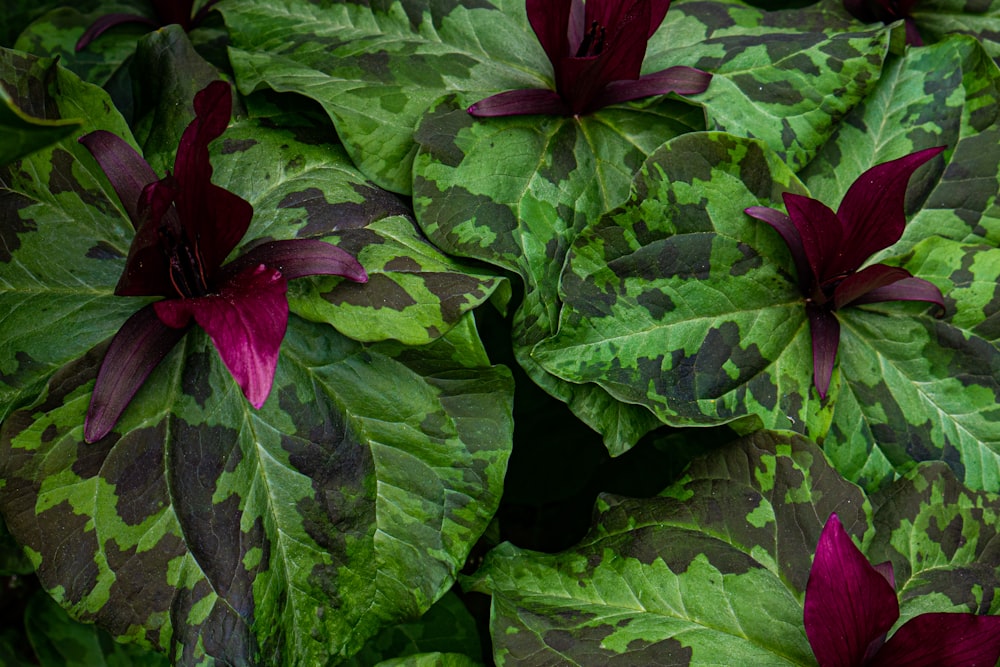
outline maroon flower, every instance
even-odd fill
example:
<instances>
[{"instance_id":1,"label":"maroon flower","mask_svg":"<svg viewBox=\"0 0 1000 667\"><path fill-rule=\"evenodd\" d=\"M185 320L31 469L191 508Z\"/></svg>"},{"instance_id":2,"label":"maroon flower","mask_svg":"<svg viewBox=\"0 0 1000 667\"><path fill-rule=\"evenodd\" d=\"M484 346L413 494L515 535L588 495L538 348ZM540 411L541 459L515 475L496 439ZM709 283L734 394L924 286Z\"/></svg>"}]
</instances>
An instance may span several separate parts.
<instances>
[{"instance_id":1,"label":"maroon flower","mask_svg":"<svg viewBox=\"0 0 1000 667\"><path fill-rule=\"evenodd\" d=\"M147 25L154 29L167 25L178 24L186 31L190 31L203 20L211 8L219 0L208 0L197 13L193 15L194 0L152 0L155 18L136 14L122 13L113 13L100 16L94 23L90 25L78 41L75 47L75 51L81 51L95 39L109 29L118 25L129 23L138 23Z\"/></svg>"},{"instance_id":2,"label":"maroon flower","mask_svg":"<svg viewBox=\"0 0 1000 667\"><path fill-rule=\"evenodd\" d=\"M842 526L836 514L832 514L825 525L817 547L807 586L804 607L804 622L807 636L820 667L994 667L1000 657L1000 617L962 613L925 613L910 619L886 641L886 635L899 618L899 607L894 588L894 578L891 562L872 566L855 545Z\"/></svg>"},{"instance_id":3,"label":"maroon flower","mask_svg":"<svg viewBox=\"0 0 1000 667\"><path fill-rule=\"evenodd\" d=\"M681 65L640 77L640 72L649 39L661 24L669 8L670 0L588 0L584 6L583 0L526 0L526 10L529 21L553 67L557 90L543 89L512 90L492 96L469 106L469 114L482 117L532 114L577 115L589 113L612 104L665 93L698 94L707 88L712 74Z\"/></svg>"},{"instance_id":4,"label":"maroon flower","mask_svg":"<svg viewBox=\"0 0 1000 667\"><path fill-rule=\"evenodd\" d=\"M890 23L900 20L905 20L906 38L906 43L915 46L922 46L923 42L917 29L916 24L911 14L913 7L917 4L917 0L843 0L844 7L852 16L866 23L873 23L877 22Z\"/></svg>"},{"instance_id":5,"label":"maroon flower","mask_svg":"<svg viewBox=\"0 0 1000 667\"><path fill-rule=\"evenodd\" d=\"M212 183L208 144L223 133L229 122L232 102L229 84L215 80L194 98L196 117L182 135L172 175L159 179L145 160L120 138L106 131L96 131L79 139L100 164L137 231L115 292L119 296L158 296L165 297L137 311L114 336L100 369L89 406L84 433L88 443L100 439L110 431L143 382L195 321L209 334L224 363L251 404L259 409L269 394L288 317L287 280L315 274L340 275L360 283L367 280L366 272L349 253L315 238L266 242L257 246L226 265L222 263L246 233L254 210L240 197Z\"/></svg>"},{"instance_id":6,"label":"maroon flower","mask_svg":"<svg viewBox=\"0 0 1000 667\"><path fill-rule=\"evenodd\" d=\"M805 298L812 342L815 387L822 399L826 396L839 343L839 323L833 311L851 305L897 300L926 301L944 307L941 293L932 283L912 276L906 269L878 264L860 268L870 256L898 241L905 227L904 202L906 188L910 177L916 169L942 151L945 147L934 147L876 166L863 173L849 188L836 213L820 202L811 198L790 193L782 195L789 215L771 208L755 206L746 209L746 213L769 224L779 232L788 246L796 265L800 287Z\"/></svg>"}]
</instances>

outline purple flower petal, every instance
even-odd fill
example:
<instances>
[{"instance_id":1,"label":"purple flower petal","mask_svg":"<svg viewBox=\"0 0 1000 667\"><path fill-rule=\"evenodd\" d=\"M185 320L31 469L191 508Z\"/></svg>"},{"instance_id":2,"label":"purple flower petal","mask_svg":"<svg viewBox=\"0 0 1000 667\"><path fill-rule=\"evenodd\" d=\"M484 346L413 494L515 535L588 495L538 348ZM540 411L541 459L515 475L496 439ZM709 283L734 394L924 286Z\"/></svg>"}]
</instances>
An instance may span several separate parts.
<instances>
[{"instance_id":1,"label":"purple flower petal","mask_svg":"<svg viewBox=\"0 0 1000 667\"><path fill-rule=\"evenodd\" d=\"M112 340L100 368L88 408L84 429L84 440L89 443L99 440L108 434L117 422L120 416L149 375L183 336L187 329L169 328L161 322L151 305L139 310L124 323Z\"/></svg>"},{"instance_id":2,"label":"purple flower petal","mask_svg":"<svg viewBox=\"0 0 1000 667\"><path fill-rule=\"evenodd\" d=\"M906 44L914 46L923 46L924 43L918 29L915 21L911 18L907 17L905 20Z\"/></svg>"},{"instance_id":3,"label":"purple flower petal","mask_svg":"<svg viewBox=\"0 0 1000 667\"><path fill-rule=\"evenodd\" d=\"M192 18L193 0L152 0L153 7L162 25L177 24L183 27L185 31L190 30L192 23Z\"/></svg>"},{"instance_id":4,"label":"purple flower petal","mask_svg":"<svg viewBox=\"0 0 1000 667\"><path fill-rule=\"evenodd\" d=\"M783 197L789 215L798 233L814 279L813 284L817 286L837 275L828 270L829 265L841 263L845 254L849 254L852 262L857 262L848 272L857 269L870 253L855 259L853 249L844 245L842 224L837 215L823 203L808 197L786 192ZM816 297L807 293L806 297Z\"/></svg>"},{"instance_id":5,"label":"purple flower petal","mask_svg":"<svg viewBox=\"0 0 1000 667\"><path fill-rule=\"evenodd\" d=\"M211 183L212 169L209 159L208 145L227 128L231 114L232 96L230 84L221 81L214 81L196 95L194 101L196 117L184 131L176 155L174 173L178 186L178 195L175 201L179 217L191 242L196 243L206 272L211 273L216 270L245 234L252 218L252 206L236 195Z\"/></svg>"},{"instance_id":6,"label":"purple flower petal","mask_svg":"<svg viewBox=\"0 0 1000 667\"><path fill-rule=\"evenodd\" d=\"M994 667L1000 657L1000 616L991 616L962 613L925 613L910 619L892 635L867 667Z\"/></svg>"},{"instance_id":7,"label":"purple flower petal","mask_svg":"<svg viewBox=\"0 0 1000 667\"><path fill-rule=\"evenodd\" d=\"M144 188L159 179L156 174L144 159L125 141L112 133L102 130L97 130L80 138L79 142L86 147L93 156L113 187L134 228L138 229L142 221L138 208L140 199Z\"/></svg>"},{"instance_id":8,"label":"purple flower petal","mask_svg":"<svg viewBox=\"0 0 1000 667\"><path fill-rule=\"evenodd\" d=\"M279 270L286 280L290 280L310 275L338 275L360 283L367 282L368 277L366 271L354 257L340 248L318 239L292 239L264 243L255 247L224 267L222 277L223 281L249 268L262 265Z\"/></svg>"},{"instance_id":9,"label":"purple flower petal","mask_svg":"<svg viewBox=\"0 0 1000 667\"><path fill-rule=\"evenodd\" d=\"M570 50L568 28L574 0L526 0L526 11L529 22L549 60L555 68L561 58L569 54Z\"/></svg>"},{"instance_id":10,"label":"purple flower petal","mask_svg":"<svg viewBox=\"0 0 1000 667\"><path fill-rule=\"evenodd\" d=\"M855 271L866 258L898 241L902 234L905 225L904 200L910 178L916 169L943 151L945 147L935 147L910 154L895 160L879 164L866 171L851 185L838 208L837 217L844 225L843 244L847 249L842 256L827 263L828 277L844 272Z\"/></svg>"},{"instance_id":11,"label":"purple flower petal","mask_svg":"<svg viewBox=\"0 0 1000 667\"><path fill-rule=\"evenodd\" d=\"M125 268L115 289L115 294L121 296L155 296L178 297L178 289L171 283L170 266L162 246L163 229L169 230L176 236L181 235L181 228L173 202L176 195L176 182L170 177L151 183L144 188L138 207L138 217L143 220L130 247Z\"/></svg>"},{"instance_id":12,"label":"purple flower petal","mask_svg":"<svg viewBox=\"0 0 1000 667\"><path fill-rule=\"evenodd\" d=\"M655 73L643 76L636 80L614 81L608 84L595 100L595 106L599 108L626 101L671 93L686 95L697 94L706 91L713 74L687 66L676 66Z\"/></svg>"},{"instance_id":13,"label":"purple flower petal","mask_svg":"<svg viewBox=\"0 0 1000 667\"><path fill-rule=\"evenodd\" d=\"M838 319L828 307L807 302L806 311L809 323L813 360L814 384L821 399L825 399L827 395L838 348L840 328Z\"/></svg>"},{"instance_id":14,"label":"purple flower petal","mask_svg":"<svg viewBox=\"0 0 1000 667\"><path fill-rule=\"evenodd\" d=\"M210 336L222 360L251 404L259 409L267 399L273 382L280 346L286 330L288 317L287 282L280 272L262 265L245 270L227 282L214 294L198 298L165 300L153 303L157 316L169 327L184 327L193 318Z\"/></svg>"},{"instance_id":15,"label":"purple flower petal","mask_svg":"<svg viewBox=\"0 0 1000 667\"><path fill-rule=\"evenodd\" d=\"M493 117L536 114L559 115L570 115L570 109L556 92L546 89L525 89L504 92L484 99L470 106L467 110L469 114L478 117Z\"/></svg>"},{"instance_id":16,"label":"purple flower petal","mask_svg":"<svg viewBox=\"0 0 1000 667\"><path fill-rule=\"evenodd\" d=\"M813 290L815 279L797 229L789 216L775 209L759 206L754 206L745 209L745 213L767 223L779 233L788 247L795 264L801 290L805 294L810 294Z\"/></svg>"},{"instance_id":17,"label":"purple flower petal","mask_svg":"<svg viewBox=\"0 0 1000 667\"><path fill-rule=\"evenodd\" d=\"M81 36L75 46L75 51L79 52L85 48L95 39L111 28L120 25L130 23L138 23L148 25L152 27L157 27L157 23L151 19L140 15L125 13L113 13L100 16L97 20L88 27Z\"/></svg>"},{"instance_id":18,"label":"purple flower petal","mask_svg":"<svg viewBox=\"0 0 1000 667\"><path fill-rule=\"evenodd\" d=\"M804 609L804 618L806 633L820 667L857 667L862 664L871 646L878 645L899 616L898 604L894 590L857 548L843 528L837 516L833 513L828 520L820 537L807 585Z\"/></svg>"},{"instance_id":19,"label":"purple flower petal","mask_svg":"<svg viewBox=\"0 0 1000 667\"><path fill-rule=\"evenodd\" d=\"M834 308L838 309L853 303L871 291L913 276L906 269L879 264L874 264L844 278L836 287L834 291Z\"/></svg>"},{"instance_id":20,"label":"purple flower petal","mask_svg":"<svg viewBox=\"0 0 1000 667\"><path fill-rule=\"evenodd\" d=\"M886 286L877 288L856 299L852 304L857 305L888 301L922 301L936 304L938 308L938 317L945 312L945 306L942 294L936 286L928 281L917 277L909 277Z\"/></svg>"}]
</instances>

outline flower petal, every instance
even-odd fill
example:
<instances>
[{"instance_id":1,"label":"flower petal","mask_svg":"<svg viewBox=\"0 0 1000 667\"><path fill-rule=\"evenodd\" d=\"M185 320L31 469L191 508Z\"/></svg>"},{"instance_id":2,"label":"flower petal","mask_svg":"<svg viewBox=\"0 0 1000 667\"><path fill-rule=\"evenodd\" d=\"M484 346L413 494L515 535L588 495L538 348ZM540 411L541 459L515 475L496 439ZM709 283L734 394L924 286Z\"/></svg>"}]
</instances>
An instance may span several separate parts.
<instances>
[{"instance_id":1,"label":"flower petal","mask_svg":"<svg viewBox=\"0 0 1000 667\"><path fill-rule=\"evenodd\" d=\"M280 272L262 265L245 270L228 281L214 294L198 298L165 300L153 304L157 315L169 327L184 327L193 318L210 336L222 360L251 404L256 408L260 408L269 395L277 363L279 349L286 330L288 317L287 282Z\"/></svg>"},{"instance_id":2,"label":"flower petal","mask_svg":"<svg viewBox=\"0 0 1000 667\"><path fill-rule=\"evenodd\" d=\"M570 115L570 109L556 92L546 89L525 89L504 92L484 99L470 106L467 110L469 114L478 117L493 117L536 114L559 115Z\"/></svg>"},{"instance_id":3,"label":"flower petal","mask_svg":"<svg viewBox=\"0 0 1000 667\"><path fill-rule=\"evenodd\" d=\"M547 56L554 68L562 57L570 55L569 36L569 24L574 0L526 0L526 11L529 22Z\"/></svg>"},{"instance_id":4,"label":"flower petal","mask_svg":"<svg viewBox=\"0 0 1000 667\"><path fill-rule=\"evenodd\" d=\"M818 286L836 275L827 271L828 265L837 262L839 257L850 250L843 246L843 237L842 226L836 214L823 203L809 197L786 192L783 197L789 215L801 238L804 251Z\"/></svg>"},{"instance_id":5,"label":"flower petal","mask_svg":"<svg viewBox=\"0 0 1000 667\"><path fill-rule=\"evenodd\" d=\"M1000 616L991 616L962 613L925 613L911 619L894 633L867 667L994 667L1000 657Z\"/></svg>"},{"instance_id":6,"label":"flower petal","mask_svg":"<svg viewBox=\"0 0 1000 667\"><path fill-rule=\"evenodd\" d=\"M878 288L889 285L912 276L907 270L882 264L874 264L844 278L836 287L834 291L834 308L838 309L853 303L866 294Z\"/></svg>"},{"instance_id":7,"label":"flower petal","mask_svg":"<svg viewBox=\"0 0 1000 667\"><path fill-rule=\"evenodd\" d=\"M192 19L193 0L152 0L153 7L162 25L177 24L181 26L186 30L191 29Z\"/></svg>"},{"instance_id":8,"label":"flower petal","mask_svg":"<svg viewBox=\"0 0 1000 667\"><path fill-rule=\"evenodd\" d=\"M234 276L249 268L263 265L280 271L283 277L288 280L310 275L339 275L360 283L368 282L367 273L357 260L347 252L336 246L318 239L292 239L264 243L255 247L223 268L223 276Z\"/></svg>"},{"instance_id":9,"label":"flower petal","mask_svg":"<svg viewBox=\"0 0 1000 667\"><path fill-rule=\"evenodd\" d=\"M820 667L855 667L861 665L870 645L881 640L899 617L896 594L883 575L876 571L854 544L834 513L828 520L820 537L807 585L804 607L804 618L806 633Z\"/></svg>"},{"instance_id":10,"label":"flower petal","mask_svg":"<svg viewBox=\"0 0 1000 667\"><path fill-rule=\"evenodd\" d=\"M826 399L839 344L839 322L828 306L817 305L811 302L807 302L806 307L807 316L809 321L813 360L814 384L821 399Z\"/></svg>"},{"instance_id":11,"label":"flower petal","mask_svg":"<svg viewBox=\"0 0 1000 667\"><path fill-rule=\"evenodd\" d=\"M113 338L100 367L88 409L84 427L84 440L89 443L99 440L110 432L129 403L153 370L185 334L186 328L169 328L160 321L151 304L136 312L122 326Z\"/></svg>"},{"instance_id":12,"label":"flower petal","mask_svg":"<svg viewBox=\"0 0 1000 667\"><path fill-rule=\"evenodd\" d=\"M599 108L626 101L671 93L686 95L697 94L706 91L713 74L687 66L676 66L661 71L643 76L636 80L614 81L608 84L595 100L594 107Z\"/></svg>"},{"instance_id":13,"label":"flower petal","mask_svg":"<svg viewBox=\"0 0 1000 667\"><path fill-rule=\"evenodd\" d=\"M91 42L109 29L122 24L131 23L138 23L147 25L156 28L158 23L144 16L127 13L109 13L101 16L90 25L81 36L75 46L75 51L79 52L88 46Z\"/></svg>"},{"instance_id":14,"label":"flower petal","mask_svg":"<svg viewBox=\"0 0 1000 667\"><path fill-rule=\"evenodd\" d=\"M938 316L943 315L945 308L943 297L940 291L932 282L916 277L908 277L889 285L877 288L856 299L852 304L857 305L888 301L923 301L936 304L938 308Z\"/></svg>"},{"instance_id":15,"label":"flower petal","mask_svg":"<svg viewBox=\"0 0 1000 667\"><path fill-rule=\"evenodd\" d=\"M163 236L165 229L179 238L181 229L173 203L177 193L176 184L170 176L151 183L144 188L139 204L138 215L143 221L130 246L125 268L115 289L115 294L121 296L162 296L170 298L178 296L178 292L171 282L170 266L163 248Z\"/></svg>"},{"instance_id":16,"label":"flower petal","mask_svg":"<svg viewBox=\"0 0 1000 667\"><path fill-rule=\"evenodd\" d=\"M143 189L149 184L157 181L158 177L146 161L129 144L119 137L105 130L97 130L82 137L78 140L93 156L113 187L134 228L138 229L142 221L138 208Z\"/></svg>"},{"instance_id":17,"label":"flower petal","mask_svg":"<svg viewBox=\"0 0 1000 667\"><path fill-rule=\"evenodd\" d=\"M843 244L847 250L838 260L832 260L828 266L831 276L837 273L855 271L866 258L900 240L905 224L904 201L909 180L915 170L944 150L943 146L919 151L891 161L879 164L866 171L850 186L837 211L837 216L844 226Z\"/></svg>"},{"instance_id":18,"label":"flower petal","mask_svg":"<svg viewBox=\"0 0 1000 667\"><path fill-rule=\"evenodd\" d=\"M210 274L215 271L246 233L252 217L252 207L238 196L211 183L212 169L209 159L208 145L227 128L231 115L232 95L230 84L221 81L214 81L196 95L194 101L196 117L185 130L179 144L175 161L174 176L178 184L176 203L178 214L190 240L197 244L206 273Z\"/></svg>"},{"instance_id":19,"label":"flower petal","mask_svg":"<svg viewBox=\"0 0 1000 667\"><path fill-rule=\"evenodd\" d=\"M770 225L779 233L787 245L795 263L801 290L805 296L811 295L816 280L804 250L799 232L789 216L775 209L759 206L754 206L745 209L745 213Z\"/></svg>"}]
</instances>

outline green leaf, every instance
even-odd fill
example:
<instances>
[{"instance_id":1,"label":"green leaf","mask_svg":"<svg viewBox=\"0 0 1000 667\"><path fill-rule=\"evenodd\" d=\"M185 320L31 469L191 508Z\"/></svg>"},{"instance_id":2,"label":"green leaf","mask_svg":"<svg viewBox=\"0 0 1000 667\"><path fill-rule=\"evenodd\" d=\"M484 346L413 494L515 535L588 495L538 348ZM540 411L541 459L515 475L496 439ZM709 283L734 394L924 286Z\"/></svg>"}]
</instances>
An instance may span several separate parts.
<instances>
[{"instance_id":1,"label":"green leaf","mask_svg":"<svg viewBox=\"0 0 1000 667\"><path fill-rule=\"evenodd\" d=\"M611 453L622 454L657 423L646 409L620 404L597 386L569 387L539 368L527 355L532 345L555 331L560 305L557 288L566 252L580 231L604 212L626 201L633 174L647 154L669 138L698 127L700 120L692 107L677 102L661 102L639 110L610 108L582 118L540 117L529 116L476 120L451 103L443 103L420 124L415 135L420 147L414 165L414 206L420 225L433 242L450 254L478 259L519 274L525 282L524 301L515 316L513 332L515 355L534 380L549 392L568 403L577 415L602 434Z\"/></svg>"},{"instance_id":2,"label":"green leaf","mask_svg":"<svg viewBox=\"0 0 1000 667\"><path fill-rule=\"evenodd\" d=\"M429 662L428 654L442 655L450 652L449 664L460 665L477 664L481 655L481 649L477 626L474 619L456 593L450 592L443 597L419 619L387 628L367 643L364 648L343 664L350 667L362 667L368 665L396 665L441 664Z\"/></svg>"},{"instance_id":3,"label":"green leaf","mask_svg":"<svg viewBox=\"0 0 1000 667\"><path fill-rule=\"evenodd\" d=\"M862 30L859 25L850 33L830 34L826 30L848 27L841 18L824 25L829 16L798 9L791 20L782 20L784 12L769 13L734 0L680 3L672 7L662 28L651 38L643 71L653 71L680 63L713 72L712 84L696 100L704 107L709 129L760 139L796 171L805 166L834 131L845 114L868 94L878 79L889 44L889 29Z\"/></svg>"},{"instance_id":4,"label":"green leaf","mask_svg":"<svg viewBox=\"0 0 1000 667\"><path fill-rule=\"evenodd\" d=\"M802 601L813 553L826 518L836 511L852 535L868 534L870 507L861 491L841 478L824 459L817 446L799 437L760 432L693 462L686 475L654 499L600 498L591 531L576 547L558 554L533 553L506 543L490 552L481 570L466 581L467 587L493 595L491 631L497 664L542 663L564 664L815 665L802 622Z\"/></svg>"},{"instance_id":5,"label":"green leaf","mask_svg":"<svg viewBox=\"0 0 1000 667\"><path fill-rule=\"evenodd\" d=\"M41 667L128 667L134 665L138 667L165 667L169 664L165 657L143 650L136 646L119 644L113 641L107 633L93 625L80 623L70 618L64 610L46 594L39 591L29 600L24 619L28 637Z\"/></svg>"},{"instance_id":6,"label":"green leaf","mask_svg":"<svg viewBox=\"0 0 1000 667\"><path fill-rule=\"evenodd\" d=\"M564 305L557 333L535 346L531 355L547 370L571 382L596 382L622 401L648 406L666 424L679 425L727 422L752 416L768 428L792 429L820 441L841 474L873 490L921 460L946 460L969 488L992 489L1000 482L1000 350L995 343L995 295L985 283L996 278L990 255L979 259L971 249L948 280L964 285L970 265L977 268L976 284L947 297L962 302L954 319L935 320L922 303L886 303L836 311L842 330L837 366L828 398L820 402L812 385L811 341L802 298L786 246L776 233L742 213L750 204L778 207L782 191L803 191L786 169L761 150L760 143L713 133L678 136L651 157L639 178L631 201L582 233L568 259L560 287ZM922 276L918 257L912 269Z\"/></svg>"},{"instance_id":7,"label":"green leaf","mask_svg":"<svg viewBox=\"0 0 1000 667\"><path fill-rule=\"evenodd\" d=\"M927 41L945 40L952 33L963 33L975 37L983 46L991 58L1000 58L1000 3L995 0L925 0L914 7L913 15L921 35Z\"/></svg>"},{"instance_id":8,"label":"green leaf","mask_svg":"<svg viewBox=\"0 0 1000 667\"><path fill-rule=\"evenodd\" d=\"M4 88L0 87L0 142L0 166L5 166L28 155L33 152L68 136L76 131L80 126L80 122L74 119L63 119L51 120L44 118L37 118L27 114L17 107Z\"/></svg>"},{"instance_id":9,"label":"green leaf","mask_svg":"<svg viewBox=\"0 0 1000 667\"><path fill-rule=\"evenodd\" d=\"M6 314L0 324L0 420L16 405L33 400L50 374L111 334L137 306L133 300L115 298L111 292L121 272L133 230L109 198L110 185L85 148L74 139L94 129L106 129L131 142L129 129L101 88L80 81L76 76L47 60L3 49L0 53L0 78L17 84L8 90L17 105L28 113L53 119L73 117L82 119L79 132L0 170L0 312ZM73 337L66 337L65 322L73 322Z\"/></svg>"},{"instance_id":10,"label":"green leaf","mask_svg":"<svg viewBox=\"0 0 1000 667\"><path fill-rule=\"evenodd\" d=\"M835 207L854 180L872 166L933 146L948 146L946 169L940 160L922 168L910 179L905 210L913 216L900 243L882 254L889 255L908 249L921 239L935 234L961 241L1000 243L1000 210L996 201L1000 191L1000 170L996 158L1000 132L998 117L1000 105L1000 73L977 41L965 36L955 36L935 45L907 50L905 57L891 59L870 97L851 112L836 134L801 175L815 197Z\"/></svg>"},{"instance_id":11,"label":"green leaf","mask_svg":"<svg viewBox=\"0 0 1000 667\"><path fill-rule=\"evenodd\" d=\"M421 235L404 200L367 182L351 163L341 147L328 143L330 138L308 127L273 128L271 120L261 119L236 124L213 146L214 182L244 197L254 206L255 216L243 247L249 247L262 239L317 238L327 240L355 255L369 274L369 281L362 286L336 277L319 277L291 282L288 295L293 310L309 320L328 322L355 340L374 341L392 339L416 345L432 342L461 320L462 316L494 295L503 303L510 288L505 279L488 270L459 263L445 255Z\"/></svg>"},{"instance_id":12,"label":"green leaf","mask_svg":"<svg viewBox=\"0 0 1000 667\"><path fill-rule=\"evenodd\" d=\"M39 56L54 59L58 58L61 65L91 83L103 86L121 73L122 66L134 52L136 40L151 29L148 25L124 24L104 34L83 50L76 52L75 45L86 29L102 15L117 12L136 14L143 12L134 6L120 3L109 3L94 11L84 14L74 7L60 7L45 14L25 28L14 44L14 48Z\"/></svg>"},{"instance_id":13,"label":"green leaf","mask_svg":"<svg viewBox=\"0 0 1000 667\"><path fill-rule=\"evenodd\" d=\"M498 505L511 438L511 379L505 369L447 363L433 347L462 348L471 338L465 334L422 348L363 346L326 327L291 316L270 398L260 411L252 411L202 331L194 329L149 378L119 422L114 435L90 446L82 441L82 424L101 348L59 371L40 405L14 413L2 426L0 506L14 535L34 556L40 581L78 619L98 622L116 637L151 646L186 664L209 664L212 660L237 664L319 664L354 653L383 626L423 613L445 592ZM481 360L483 351L472 349L459 356Z\"/></svg>"},{"instance_id":14,"label":"green leaf","mask_svg":"<svg viewBox=\"0 0 1000 667\"><path fill-rule=\"evenodd\" d=\"M868 557L875 563L887 560L893 563L896 586L901 598L901 623L924 611L949 611L1000 614L1000 570L995 554L998 539L997 527L1000 516L1000 498L997 494L970 490L957 481L950 468L942 463L927 463L917 467L884 491L873 495L875 536L868 549Z\"/></svg>"}]
</instances>

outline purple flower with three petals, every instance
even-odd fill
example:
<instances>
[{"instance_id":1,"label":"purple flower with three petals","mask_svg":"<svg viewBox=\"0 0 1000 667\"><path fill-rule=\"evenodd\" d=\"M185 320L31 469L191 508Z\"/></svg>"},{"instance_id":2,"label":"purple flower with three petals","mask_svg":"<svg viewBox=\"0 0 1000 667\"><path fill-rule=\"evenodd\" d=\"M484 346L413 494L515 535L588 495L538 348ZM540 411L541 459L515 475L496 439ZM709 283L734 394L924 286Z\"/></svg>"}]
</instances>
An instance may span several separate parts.
<instances>
[{"instance_id":1,"label":"purple flower with three petals","mask_svg":"<svg viewBox=\"0 0 1000 667\"><path fill-rule=\"evenodd\" d=\"M905 226L904 199L909 179L916 169L943 151L945 147L936 147L917 152L876 166L863 173L849 188L836 213L815 199L786 192L783 196L788 215L771 208L755 206L746 209L746 213L771 225L782 237L788 246L796 266L800 287L805 299L811 334L815 385L820 397L826 398L839 343L840 326L834 311L850 305L899 300L923 301L936 304L943 310L943 298L938 288L926 280L914 277L906 269L879 264L861 267L871 255L894 244L902 235Z\"/></svg>"},{"instance_id":2,"label":"purple flower with three petals","mask_svg":"<svg viewBox=\"0 0 1000 667\"><path fill-rule=\"evenodd\" d=\"M890 23L900 20L904 20L906 33L906 43L915 46L922 46L923 42L919 33L914 19L911 12L918 0L843 0L844 7L852 16L866 23L873 23L877 22Z\"/></svg>"},{"instance_id":3,"label":"purple flower with three petals","mask_svg":"<svg viewBox=\"0 0 1000 667\"><path fill-rule=\"evenodd\" d=\"M194 321L208 333L223 362L252 406L260 408L269 395L288 318L287 280L314 274L338 275L363 283L368 275L354 257L332 245L314 238L263 242L226 265L222 263L247 232L253 213L250 203L213 183L208 145L229 126L232 100L229 84L215 80L194 97L196 117L184 131L176 155L173 173L160 180L143 158L122 139L106 131L95 131L79 139L103 169L137 231L114 294L122 296L159 296L164 298L144 307L127 320L112 340L97 376L83 434L90 443L108 434L146 378L181 338Z\"/></svg>"},{"instance_id":4,"label":"purple flower with three petals","mask_svg":"<svg viewBox=\"0 0 1000 667\"><path fill-rule=\"evenodd\" d=\"M574 116L586 114L616 103L667 93L696 94L706 90L712 75L692 67L678 66L643 76L640 72L648 41L664 20L671 0L588 0L585 5L583 0L526 0L526 10L529 21L553 67L556 89L530 89L509 91L486 98L469 107L469 113L479 117L539 114Z\"/></svg>"},{"instance_id":5,"label":"purple flower with three petals","mask_svg":"<svg viewBox=\"0 0 1000 667\"><path fill-rule=\"evenodd\" d=\"M155 18L129 13L113 13L100 16L95 22L88 27L75 46L75 51L80 51L85 48L95 39L112 27L128 23L137 23L147 25L154 29L167 25L178 24L186 31L190 31L203 20L217 0L208 0L197 13L193 13L194 0L152 0Z\"/></svg>"},{"instance_id":6,"label":"purple flower with three petals","mask_svg":"<svg viewBox=\"0 0 1000 667\"><path fill-rule=\"evenodd\" d=\"M1000 657L1000 616L979 615L967 613L925 613L911 618L886 640L886 635L900 617L892 566L889 562L873 566L858 549L842 526L836 514L831 514L819 539L806 590L804 609L804 621L807 637L820 667L994 667Z\"/></svg>"}]
</instances>

